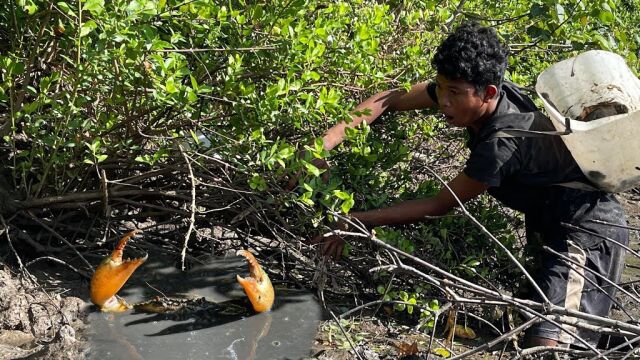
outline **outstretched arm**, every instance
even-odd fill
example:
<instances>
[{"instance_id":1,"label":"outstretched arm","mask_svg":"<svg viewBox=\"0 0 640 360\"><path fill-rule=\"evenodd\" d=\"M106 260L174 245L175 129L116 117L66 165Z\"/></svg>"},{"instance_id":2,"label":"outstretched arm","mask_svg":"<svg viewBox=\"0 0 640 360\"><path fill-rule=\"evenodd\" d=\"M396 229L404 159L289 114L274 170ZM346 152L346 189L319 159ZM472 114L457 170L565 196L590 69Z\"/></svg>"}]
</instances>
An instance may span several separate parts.
<instances>
[{"instance_id":1,"label":"outstretched arm","mask_svg":"<svg viewBox=\"0 0 640 360\"><path fill-rule=\"evenodd\" d=\"M345 134L345 128L350 127L355 127L364 121L370 124L386 111L398 111L420 109L431 108L436 106L435 102L429 96L427 92L427 82L412 85L411 90L399 89L388 90L372 96L357 106L352 113L352 121L348 124L344 121L340 122L329 129L323 136L324 146L326 150L332 149L343 141ZM367 115L361 114L368 109Z\"/></svg>"},{"instance_id":2,"label":"outstretched arm","mask_svg":"<svg viewBox=\"0 0 640 360\"><path fill-rule=\"evenodd\" d=\"M444 215L459 204L455 198L447 188L443 187L436 196L430 198L405 201L395 205L385 208L361 212L354 212L350 214L353 218L360 220L364 224L370 226L404 224L421 221L427 216L439 216ZM463 173L459 173L448 185L458 198L463 203L479 195L488 189L488 185L475 180Z\"/></svg>"}]
</instances>

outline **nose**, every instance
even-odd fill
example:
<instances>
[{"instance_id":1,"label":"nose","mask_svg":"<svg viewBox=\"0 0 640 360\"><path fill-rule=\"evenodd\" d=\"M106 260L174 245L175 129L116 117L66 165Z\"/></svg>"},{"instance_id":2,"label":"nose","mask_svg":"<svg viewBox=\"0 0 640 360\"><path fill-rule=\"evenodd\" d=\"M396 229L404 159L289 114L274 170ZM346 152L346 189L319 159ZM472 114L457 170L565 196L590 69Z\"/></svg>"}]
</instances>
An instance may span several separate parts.
<instances>
[{"instance_id":1,"label":"nose","mask_svg":"<svg viewBox=\"0 0 640 360\"><path fill-rule=\"evenodd\" d=\"M438 99L438 101L441 107L443 108L447 108L451 106L451 104L449 96L442 94Z\"/></svg>"}]
</instances>

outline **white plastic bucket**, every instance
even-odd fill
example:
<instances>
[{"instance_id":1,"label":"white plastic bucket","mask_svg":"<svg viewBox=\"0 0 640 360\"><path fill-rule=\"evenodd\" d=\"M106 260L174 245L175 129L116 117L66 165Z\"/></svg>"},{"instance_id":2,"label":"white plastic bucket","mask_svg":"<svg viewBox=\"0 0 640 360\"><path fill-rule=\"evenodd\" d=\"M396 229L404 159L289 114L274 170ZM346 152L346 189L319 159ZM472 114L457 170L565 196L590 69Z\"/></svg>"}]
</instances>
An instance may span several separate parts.
<instances>
[{"instance_id":1,"label":"white plastic bucket","mask_svg":"<svg viewBox=\"0 0 640 360\"><path fill-rule=\"evenodd\" d=\"M588 179L601 189L611 192L620 192L640 184L640 81L630 70L622 57L610 52L593 50L555 64L543 72L537 79L536 90L557 131L565 131L565 121L567 117L572 133L561 137L579 166ZM613 103L627 108L627 113L605 117L586 122L577 119L584 115L584 111L596 105Z\"/></svg>"}]
</instances>

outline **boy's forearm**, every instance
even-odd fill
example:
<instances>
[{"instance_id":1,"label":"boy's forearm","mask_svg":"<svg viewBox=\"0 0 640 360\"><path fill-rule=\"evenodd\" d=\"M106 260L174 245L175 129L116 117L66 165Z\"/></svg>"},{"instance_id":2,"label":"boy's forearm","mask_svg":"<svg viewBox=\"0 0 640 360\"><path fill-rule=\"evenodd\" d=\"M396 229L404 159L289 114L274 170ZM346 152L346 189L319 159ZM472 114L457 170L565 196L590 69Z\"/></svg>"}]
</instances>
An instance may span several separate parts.
<instances>
[{"instance_id":1,"label":"boy's forearm","mask_svg":"<svg viewBox=\"0 0 640 360\"><path fill-rule=\"evenodd\" d=\"M345 134L345 129L348 127L355 127L359 125L364 121L371 123L392 106L393 102L398 90L389 90L374 95L357 106L352 113L351 120L349 123L342 121L330 128L323 137L324 146L325 150L330 150L332 149L343 141ZM367 111L367 115L363 114L356 115L356 114Z\"/></svg>"},{"instance_id":2,"label":"boy's forearm","mask_svg":"<svg viewBox=\"0 0 640 360\"><path fill-rule=\"evenodd\" d=\"M489 187L488 185L473 179L461 172L450 182L433 197L415 200L405 201L389 207L381 209L362 212L353 212L350 215L368 226L406 224L421 221L430 216L441 216L446 214L451 210L459 205L460 202L464 203L476 197L486 191Z\"/></svg>"},{"instance_id":3,"label":"boy's forearm","mask_svg":"<svg viewBox=\"0 0 640 360\"><path fill-rule=\"evenodd\" d=\"M428 216L438 216L445 215L449 209L440 208L433 198L428 199L412 200L403 202L386 208L379 209L361 212L354 212L349 215L368 226L393 225L406 224L418 222L423 220Z\"/></svg>"}]
</instances>

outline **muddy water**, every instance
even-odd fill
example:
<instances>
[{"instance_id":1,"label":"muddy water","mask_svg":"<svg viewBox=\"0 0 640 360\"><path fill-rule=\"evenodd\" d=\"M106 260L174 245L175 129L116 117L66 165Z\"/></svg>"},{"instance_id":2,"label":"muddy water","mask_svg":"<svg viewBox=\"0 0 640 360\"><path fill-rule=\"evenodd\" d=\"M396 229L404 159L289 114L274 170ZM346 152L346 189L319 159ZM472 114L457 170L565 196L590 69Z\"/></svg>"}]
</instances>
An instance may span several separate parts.
<instances>
[{"instance_id":1,"label":"muddy water","mask_svg":"<svg viewBox=\"0 0 640 360\"><path fill-rule=\"evenodd\" d=\"M89 317L89 338L90 346L89 359L231 359L235 360L264 359L296 359L308 356L321 315L321 308L309 292L281 289L276 287L276 301L271 312L256 314L249 310L246 314L201 316L196 312L188 316L178 316L167 314L148 314L131 311L120 314L104 314L93 309ZM231 304L251 308L235 278L236 274L247 275L247 265L241 258L232 257L227 259L211 259L207 264L183 273L161 261L148 261L133 274L131 281L118 293L131 303L150 299L163 293L167 296L182 294L192 297L204 297L210 302Z\"/></svg>"}]
</instances>

